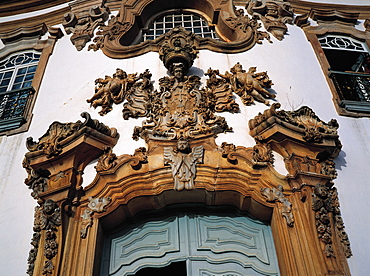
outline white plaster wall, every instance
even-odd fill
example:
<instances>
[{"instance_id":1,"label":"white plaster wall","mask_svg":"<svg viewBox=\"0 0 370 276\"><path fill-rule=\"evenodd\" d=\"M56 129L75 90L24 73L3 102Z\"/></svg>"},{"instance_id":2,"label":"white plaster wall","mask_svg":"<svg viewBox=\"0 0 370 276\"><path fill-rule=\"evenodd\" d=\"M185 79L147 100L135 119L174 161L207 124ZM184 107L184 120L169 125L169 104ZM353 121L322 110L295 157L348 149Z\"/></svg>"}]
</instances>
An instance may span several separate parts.
<instances>
[{"instance_id":1,"label":"white plaster wall","mask_svg":"<svg viewBox=\"0 0 370 276\"><path fill-rule=\"evenodd\" d=\"M131 137L134 125L141 125L141 119L123 120L121 114L122 106L115 105L112 112L103 117L98 115L99 107L96 111L85 102L94 94L94 79L114 74L116 68L121 68L129 73L142 72L148 68L152 73L155 87L158 87L158 79L166 74L166 70L158 58L158 53L150 53L134 58L123 60L116 60L108 58L99 51L95 52L84 50L78 52L69 40L69 36L65 36L59 40L49 61L42 83L34 110L34 116L29 132L0 139L0 164L2 169L0 173L0 245L0 275L25 275L29 245L32 234L34 200L29 196L30 192L23 182L26 174L21 165L23 156L26 151L25 144L26 137L32 136L35 140L43 135L53 121L72 122L82 119L79 114L87 110L91 116L112 127L116 127L121 136L114 150L117 155L125 153L132 154L134 149L144 145L143 141L133 141ZM251 66L257 66L257 72L267 71L274 84L273 88L283 109L293 110L305 105L311 107L321 119L327 122L332 118L336 118L340 125L339 132L344 149L337 159L338 178L335 182L338 189L343 217L354 255L349 261L352 274L359 276L367 275L370 265L367 259L367 250L370 246L370 217L365 210L370 210L370 201L365 199L370 192L369 184L370 174L367 163L370 153L369 134L370 124L369 119L346 118L338 116L333 106L331 93L312 49L301 29L295 26L289 26L289 31L282 42L276 40L271 44L266 41L245 53L228 55L202 50L189 73L200 75L204 84L206 79L203 75L209 67L225 72L238 61L247 69ZM248 121L268 107L260 103L246 107L237 99L242 111L238 114L222 114L233 128L235 133L221 134L217 137L217 143L227 142L249 147L254 145L253 139L249 136ZM95 175L94 164L90 164L84 174L85 185L89 183ZM276 170L283 174L287 174L281 160L277 155Z\"/></svg>"}]
</instances>

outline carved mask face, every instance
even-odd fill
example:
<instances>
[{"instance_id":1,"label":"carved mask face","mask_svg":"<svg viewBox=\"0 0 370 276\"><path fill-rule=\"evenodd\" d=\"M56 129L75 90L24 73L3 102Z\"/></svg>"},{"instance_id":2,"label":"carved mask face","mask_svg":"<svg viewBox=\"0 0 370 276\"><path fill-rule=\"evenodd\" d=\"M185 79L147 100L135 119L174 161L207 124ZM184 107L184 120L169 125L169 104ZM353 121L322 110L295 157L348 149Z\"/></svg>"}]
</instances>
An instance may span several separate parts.
<instances>
[{"instance_id":1,"label":"carved mask face","mask_svg":"<svg viewBox=\"0 0 370 276\"><path fill-rule=\"evenodd\" d=\"M53 213L53 212L55 208L55 204L53 200L49 199L45 201L44 206L44 210L46 214L50 214Z\"/></svg>"},{"instance_id":2,"label":"carved mask face","mask_svg":"<svg viewBox=\"0 0 370 276\"><path fill-rule=\"evenodd\" d=\"M183 75L183 70L180 68L175 68L174 71L173 76L174 74L175 78L182 80L184 73Z\"/></svg>"},{"instance_id":3,"label":"carved mask face","mask_svg":"<svg viewBox=\"0 0 370 276\"><path fill-rule=\"evenodd\" d=\"M177 149L181 152L185 151L189 148L189 144L187 140L179 140L177 143Z\"/></svg>"}]
</instances>

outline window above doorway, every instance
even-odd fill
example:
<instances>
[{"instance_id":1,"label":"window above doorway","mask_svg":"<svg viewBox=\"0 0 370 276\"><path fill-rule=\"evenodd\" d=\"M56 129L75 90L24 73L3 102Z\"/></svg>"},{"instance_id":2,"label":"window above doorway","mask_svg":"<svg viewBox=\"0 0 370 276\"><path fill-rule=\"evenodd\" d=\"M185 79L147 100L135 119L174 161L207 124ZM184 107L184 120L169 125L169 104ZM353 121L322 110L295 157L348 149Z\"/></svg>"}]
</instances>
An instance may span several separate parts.
<instances>
[{"instance_id":1,"label":"window above doorway","mask_svg":"<svg viewBox=\"0 0 370 276\"><path fill-rule=\"evenodd\" d=\"M142 30L141 38L140 42L148 40L152 40L169 31L175 27L182 26L188 31L190 31L203 38L207 38L219 39L214 29L210 27L206 19L199 15L194 13L181 11L172 11L172 12L164 14L157 15L154 19L148 22L148 26Z\"/></svg>"}]
</instances>

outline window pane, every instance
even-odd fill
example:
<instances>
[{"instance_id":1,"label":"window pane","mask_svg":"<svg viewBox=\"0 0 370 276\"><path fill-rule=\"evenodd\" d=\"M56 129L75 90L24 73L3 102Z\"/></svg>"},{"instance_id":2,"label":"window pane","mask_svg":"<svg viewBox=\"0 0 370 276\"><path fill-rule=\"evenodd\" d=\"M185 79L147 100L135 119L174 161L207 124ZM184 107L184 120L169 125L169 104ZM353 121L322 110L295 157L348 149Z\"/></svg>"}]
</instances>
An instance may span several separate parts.
<instances>
[{"instance_id":1,"label":"window pane","mask_svg":"<svg viewBox=\"0 0 370 276\"><path fill-rule=\"evenodd\" d=\"M143 35L141 42L150 39L154 39L166 32L169 31L176 26L181 26L185 28L185 29L203 37L210 37L215 39L219 39L214 31L209 29L207 22L199 16L192 14L172 14L170 15L160 16L156 18L154 22L148 27L149 32L147 33L150 35ZM207 35L204 34L207 33Z\"/></svg>"}]
</instances>

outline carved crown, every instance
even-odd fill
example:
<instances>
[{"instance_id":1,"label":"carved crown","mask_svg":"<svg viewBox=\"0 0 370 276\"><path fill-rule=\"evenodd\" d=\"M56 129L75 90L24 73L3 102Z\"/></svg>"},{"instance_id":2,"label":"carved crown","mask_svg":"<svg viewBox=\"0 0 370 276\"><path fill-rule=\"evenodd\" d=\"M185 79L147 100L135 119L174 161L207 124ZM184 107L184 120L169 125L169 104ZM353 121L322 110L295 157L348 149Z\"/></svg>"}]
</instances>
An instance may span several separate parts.
<instances>
[{"instance_id":1,"label":"carved crown","mask_svg":"<svg viewBox=\"0 0 370 276\"><path fill-rule=\"evenodd\" d=\"M195 35L192 33L187 31L182 27L174 27L166 36L163 42L161 43L159 52L160 58L163 62L166 68L169 69L175 63L180 63L184 64L186 72L192 65L194 60L197 56L198 51L196 50L195 43Z\"/></svg>"}]
</instances>

